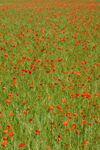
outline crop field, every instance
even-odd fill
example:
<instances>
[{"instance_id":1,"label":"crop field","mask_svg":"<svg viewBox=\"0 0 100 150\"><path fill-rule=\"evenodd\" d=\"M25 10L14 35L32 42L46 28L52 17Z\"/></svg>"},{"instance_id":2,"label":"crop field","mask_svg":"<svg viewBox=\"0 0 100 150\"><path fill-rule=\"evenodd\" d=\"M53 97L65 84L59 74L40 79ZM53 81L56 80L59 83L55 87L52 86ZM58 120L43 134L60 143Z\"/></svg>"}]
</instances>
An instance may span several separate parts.
<instances>
[{"instance_id":1,"label":"crop field","mask_svg":"<svg viewBox=\"0 0 100 150\"><path fill-rule=\"evenodd\" d=\"M62 150L100 150L100 0L42 0L1 0L0 3L0 150Z\"/></svg>"}]
</instances>

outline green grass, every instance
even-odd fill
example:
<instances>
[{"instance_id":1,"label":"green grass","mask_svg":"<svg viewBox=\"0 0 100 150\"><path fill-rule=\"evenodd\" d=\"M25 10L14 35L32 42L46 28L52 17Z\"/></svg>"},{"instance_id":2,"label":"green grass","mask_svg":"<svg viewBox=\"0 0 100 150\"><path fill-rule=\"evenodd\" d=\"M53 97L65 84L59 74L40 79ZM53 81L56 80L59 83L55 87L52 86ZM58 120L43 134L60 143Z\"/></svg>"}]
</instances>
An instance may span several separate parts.
<instances>
[{"instance_id":1,"label":"green grass","mask_svg":"<svg viewBox=\"0 0 100 150\"><path fill-rule=\"evenodd\" d=\"M59 0L47 2L48 1L17 1L1 1L0 11L0 86L0 134L1 132L0 141L0 150L44 150L48 149L55 150L87 150L100 149L100 75L100 18L100 7L95 0L90 1L86 0L76 2L72 0L70 1L62 0L64 1ZM20 143L26 143L21 148L19 145ZM63 124L68 121L68 126ZM7 124L11 126L11 128L7 128ZM13 131L12 135L10 138L11 131ZM5 140L7 143L3 145ZM8 131L7 134L3 132ZM12 4L10 5L4 5L6 4ZM83 123L85 119L86 123Z\"/></svg>"}]
</instances>

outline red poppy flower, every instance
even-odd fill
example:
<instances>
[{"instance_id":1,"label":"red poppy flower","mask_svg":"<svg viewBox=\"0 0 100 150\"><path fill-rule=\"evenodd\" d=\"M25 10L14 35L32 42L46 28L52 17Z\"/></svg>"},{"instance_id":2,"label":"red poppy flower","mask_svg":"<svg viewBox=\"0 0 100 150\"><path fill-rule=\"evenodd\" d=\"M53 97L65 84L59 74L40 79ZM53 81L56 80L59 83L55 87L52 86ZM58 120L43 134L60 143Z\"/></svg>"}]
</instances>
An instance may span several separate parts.
<instances>
[{"instance_id":1,"label":"red poppy flower","mask_svg":"<svg viewBox=\"0 0 100 150\"><path fill-rule=\"evenodd\" d=\"M24 56L21 58L25 59L27 57Z\"/></svg>"},{"instance_id":2,"label":"red poppy flower","mask_svg":"<svg viewBox=\"0 0 100 150\"><path fill-rule=\"evenodd\" d=\"M27 102L23 102L23 105L27 104L25 103Z\"/></svg>"},{"instance_id":3,"label":"red poppy flower","mask_svg":"<svg viewBox=\"0 0 100 150\"><path fill-rule=\"evenodd\" d=\"M10 133L9 131L9 135L11 138L14 134L12 130Z\"/></svg>"},{"instance_id":4,"label":"red poppy flower","mask_svg":"<svg viewBox=\"0 0 100 150\"><path fill-rule=\"evenodd\" d=\"M74 95L72 94L69 95L73 98L74 98Z\"/></svg>"},{"instance_id":5,"label":"red poppy flower","mask_svg":"<svg viewBox=\"0 0 100 150\"><path fill-rule=\"evenodd\" d=\"M64 125L68 125L68 122L63 122Z\"/></svg>"},{"instance_id":6,"label":"red poppy flower","mask_svg":"<svg viewBox=\"0 0 100 150\"><path fill-rule=\"evenodd\" d=\"M24 111L21 112L26 113L28 112L24 110Z\"/></svg>"},{"instance_id":7,"label":"red poppy flower","mask_svg":"<svg viewBox=\"0 0 100 150\"><path fill-rule=\"evenodd\" d=\"M58 79L58 81L61 81L61 79Z\"/></svg>"},{"instance_id":8,"label":"red poppy flower","mask_svg":"<svg viewBox=\"0 0 100 150\"><path fill-rule=\"evenodd\" d=\"M54 112L52 113L56 114L58 113Z\"/></svg>"},{"instance_id":9,"label":"red poppy flower","mask_svg":"<svg viewBox=\"0 0 100 150\"><path fill-rule=\"evenodd\" d=\"M36 133L39 134L39 131L41 130L36 130Z\"/></svg>"},{"instance_id":10,"label":"red poppy flower","mask_svg":"<svg viewBox=\"0 0 100 150\"><path fill-rule=\"evenodd\" d=\"M18 82L14 80L14 81L11 82L14 84L16 84Z\"/></svg>"},{"instance_id":11,"label":"red poppy flower","mask_svg":"<svg viewBox=\"0 0 100 150\"><path fill-rule=\"evenodd\" d=\"M82 147L85 147L84 143L83 145L82 143Z\"/></svg>"},{"instance_id":12,"label":"red poppy flower","mask_svg":"<svg viewBox=\"0 0 100 150\"><path fill-rule=\"evenodd\" d=\"M51 123L51 125L55 123L51 122L50 125Z\"/></svg>"},{"instance_id":13,"label":"red poppy flower","mask_svg":"<svg viewBox=\"0 0 100 150\"><path fill-rule=\"evenodd\" d=\"M11 112L10 116L14 116L13 112L12 114Z\"/></svg>"},{"instance_id":14,"label":"red poppy flower","mask_svg":"<svg viewBox=\"0 0 100 150\"><path fill-rule=\"evenodd\" d=\"M53 110L54 108L55 107L49 106L49 109Z\"/></svg>"},{"instance_id":15,"label":"red poppy flower","mask_svg":"<svg viewBox=\"0 0 100 150\"><path fill-rule=\"evenodd\" d=\"M63 102L66 102L66 99L62 99Z\"/></svg>"},{"instance_id":16,"label":"red poppy flower","mask_svg":"<svg viewBox=\"0 0 100 150\"><path fill-rule=\"evenodd\" d=\"M78 131L76 131L76 134L80 134L80 132Z\"/></svg>"},{"instance_id":17,"label":"red poppy flower","mask_svg":"<svg viewBox=\"0 0 100 150\"><path fill-rule=\"evenodd\" d=\"M30 118L29 121L32 121L34 119Z\"/></svg>"},{"instance_id":18,"label":"red poppy flower","mask_svg":"<svg viewBox=\"0 0 100 150\"><path fill-rule=\"evenodd\" d=\"M21 143L20 142L19 147L23 147L25 144L26 143Z\"/></svg>"},{"instance_id":19,"label":"red poppy flower","mask_svg":"<svg viewBox=\"0 0 100 150\"><path fill-rule=\"evenodd\" d=\"M76 97L77 97L81 94L78 93L76 93Z\"/></svg>"},{"instance_id":20,"label":"red poppy flower","mask_svg":"<svg viewBox=\"0 0 100 150\"><path fill-rule=\"evenodd\" d=\"M83 115L83 117L86 117L86 115Z\"/></svg>"},{"instance_id":21,"label":"red poppy flower","mask_svg":"<svg viewBox=\"0 0 100 150\"><path fill-rule=\"evenodd\" d=\"M6 87L2 87L2 89L6 89Z\"/></svg>"},{"instance_id":22,"label":"red poppy flower","mask_svg":"<svg viewBox=\"0 0 100 150\"><path fill-rule=\"evenodd\" d=\"M0 144L2 145L6 145L7 143L8 142L4 141Z\"/></svg>"},{"instance_id":23,"label":"red poppy flower","mask_svg":"<svg viewBox=\"0 0 100 150\"><path fill-rule=\"evenodd\" d=\"M85 124L87 122L85 120L81 120L83 121L81 122Z\"/></svg>"},{"instance_id":24,"label":"red poppy flower","mask_svg":"<svg viewBox=\"0 0 100 150\"><path fill-rule=\"evenodd\" d=\"M65 143L66 146L69 146L69 144Z\"/></svg>"},{"instance_id":25,"label":"red poppy flower","mask_svg":"<svg viewBox=\"0 0 100 150\"><path fill-rule=\"evenodd\" d=\"M33 88L33 86L30 86L30 88Z\"/></svg>"},{"instance_id":26,"label":"red poppy flower","mask_svg":"<svg viewBox=\"0 0 100 150\"><path fill-rule=\"evenodd\" d=\"M91 125L91 123L88 123L88 125Z\"/></svg>"},{"instance_id":27,"label":"red poppy flower","mask_svg":"<svg viewBox=\"0 0 100 150\"><path fill-rule=\"evenodd\" d=\"M97 116L93 115L94 118L97 118Z\"/></svg>"},{"instance_id":28,"label":"red poppy flower","mask_svg":"<svg viewBox=\"0 0 100 150\"><path fill-rule=\"evenodd\" d=\"M65 74L67 73L63 71L63 74Z\"/></svg>"},{"instance_id":29,"label":"red poppy flower","mask_svg":"<svg viewBox=\"0 0 100 150\"><path fill-rule=\"evenodd\" d=\"M10 130L11 129L11 125L7 125L7 129Z\"/></svg>"},{"instance_id":30,"label":"red poppy flower","mask_svg":"<svg viewBox=\"0 0 100 150\"><path fill-rule=\"evenodd\" d=\"M39 95L38 98L41 98L41 95Z\"/></svg>"},{"instance_id":31,"label":"red poppy flower","mask_svg":"<svg viewBox=\"0 0 100 150\"><path fill-rule=\"evenodd\" d=\"M70 129L69 128L65 128L66 131Z\"/></svg>"},{"instance_id":32,"label":"red poppy flower","mask_svg":"<svg viewBox=\"0 0 100 150\"><path fill-rule=\"evenodd\" d=\"M70 116L70 117L67 118L70 120L74 119Z\"/></svg>"},{"instance_id":33,"label":"red poppy flower","mask_svg":"<svg viewBox=\"0 0 100 150\"><path fill-rule=\"evenodd\" d=\"M6 103L10 103L10 100L6 100Z\"/></svg>"},{"instance_id":34,"label":"red poppy flower","mask_svg":"<svg viewBox=\"0 0 100 150\"><path fill-rule=\"evenodd\" d=\"M3 137L4 140L7 140L9 138L7 137Z\"/></svg>"},{"instance_id":35,"label":"red poppy flower","mask_svg":"<svg viewBox=\"0 0 100 150\"><path fill-rule=\"evenodd\" d=\"M76 124L72 124L72 126L76 126Z\"/></svg>"},{"instance_id":36,"label":"red poppy flower","mask_svg":"<svg viewBox=\"0 0 100 150\"><path fill-rule=\"evenodd\" d=\"M75 113L73 113L74 116L79 116Z\"/></svg>"},{"instance_id":37,"label":"red poppy flower","mask_svg":"<svg viewBox=\"0 0 100 150\"><path fill-rule=\"evenodd\" d=\"M58 83L53 83L56 85L58 85Z\"/></svg>"},{"instance_id":38,"label":"red poppy flower","mask_svg":"<svg viewBox=\"0 0 100 150\"><path fill-rule=\"evenodd\" d=\"M6 130L2 132L7 133L9 132Z\"/></svg>"},{"instance_id":39,"label":"red poppy flower","mask_svg":"<svg viewBox=\"0 0 100 150\"><path fill-rule=\"evenodd\" d=\"M96 123L100 122L96 120L95 120Z\"/></svg>"},{"instance_id":40,"label":"red poppy flower","mask_svg":"<svg viewBox=\"0 0 100 150\"><path fill-rule=\"evenodd\" d=\"M60 138L62 138L62 136L60 135L57 136Z\"/></svg>"},{"instance_id":41,"label":"red poppy flower","mask_svg":"<svg viewBox=\"0 0 100 150\"><path fill-rule=\"evenodd\" d=\"M66 104L66 107L69 107L69 104Z\"/></svg>"},{"instance_id":42,"label":"red poppy flower","mask_svg":"<svg viewBox=\"0 0 100 150\"><path fill-rule=\"evenodd\" d=\"M51 149L51 147L50 146L46 146L47 149Z\"/></svg>"}]
</instances>

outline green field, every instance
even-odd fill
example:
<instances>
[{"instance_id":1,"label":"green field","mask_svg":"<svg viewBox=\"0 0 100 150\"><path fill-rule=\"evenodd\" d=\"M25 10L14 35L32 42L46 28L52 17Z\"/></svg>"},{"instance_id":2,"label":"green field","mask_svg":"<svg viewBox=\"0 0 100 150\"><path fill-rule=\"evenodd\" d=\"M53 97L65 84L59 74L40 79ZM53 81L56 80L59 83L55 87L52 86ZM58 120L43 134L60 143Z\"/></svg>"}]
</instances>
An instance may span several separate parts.
<instances>
[{"instance_id":1,"label":"green field","mask_svg":"<svg viewBox=\"0 0 100 150\"><path fill-rule=\"evenodd\" d=\"M0 144L0 150L45 150L49 149L54 150L100 150L100 5L99 1L93 0L55 0L45 1L33 0L30 1L26 0L1 0L0 3Z\"/></svg>"}]
</instances>

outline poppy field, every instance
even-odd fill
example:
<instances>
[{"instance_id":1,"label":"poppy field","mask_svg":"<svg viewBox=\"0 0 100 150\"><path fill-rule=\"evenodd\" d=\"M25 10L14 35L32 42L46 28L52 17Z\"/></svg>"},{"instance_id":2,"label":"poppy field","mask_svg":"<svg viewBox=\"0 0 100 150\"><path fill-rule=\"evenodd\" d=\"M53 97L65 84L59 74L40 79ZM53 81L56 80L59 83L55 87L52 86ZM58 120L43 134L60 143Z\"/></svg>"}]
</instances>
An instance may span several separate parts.
<instances>
[{"instance_id":1,"label":"poppy field","mask_svg":"<svg viewBox=\"0 0 100 150\"><path fill-rule=\"evenodd\" d=\"M1 0L0 3L0 150L62 150L100 150L100 1L92 0L49 0L51 1L43 0L16 0Z\"/></svg>"}]
</instances>

